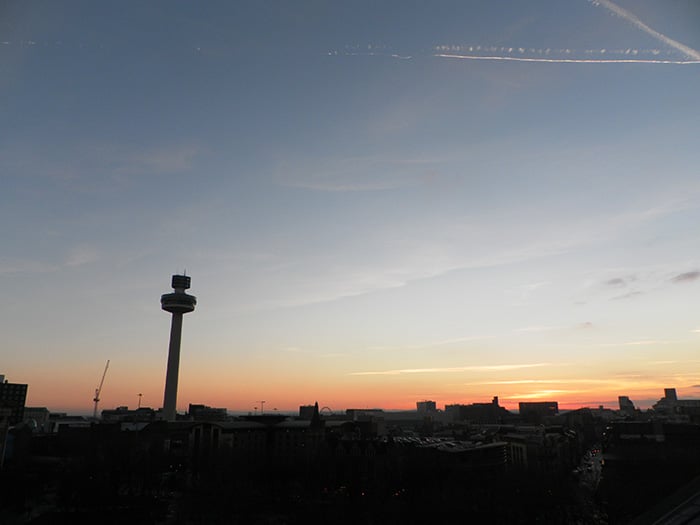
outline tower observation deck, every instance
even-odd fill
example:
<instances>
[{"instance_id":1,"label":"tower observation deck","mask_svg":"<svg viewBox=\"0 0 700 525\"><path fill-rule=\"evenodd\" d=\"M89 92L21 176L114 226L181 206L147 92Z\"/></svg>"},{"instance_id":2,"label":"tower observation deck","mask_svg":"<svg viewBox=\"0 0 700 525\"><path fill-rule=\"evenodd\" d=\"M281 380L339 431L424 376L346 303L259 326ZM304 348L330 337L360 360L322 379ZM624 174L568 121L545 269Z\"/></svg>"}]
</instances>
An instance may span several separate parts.
<instances>
[{"instance_id":1,"label":"tower observation deck","mask_svg":"<svg viewBox=\"0 0 700 525\"><path fill-rule=\"evenodd\" d=\"M196 308L196 297L188 294L184 291L190 288L191 277L183 275L173 275L171 283L174 292L162 295L161 300L162 309L172 314L170 338L167 368L163 407L163 419L173 422L176 418L176 410L182 325L182 318L183 314L191 312Z\"/></svg>"}]
</instances>

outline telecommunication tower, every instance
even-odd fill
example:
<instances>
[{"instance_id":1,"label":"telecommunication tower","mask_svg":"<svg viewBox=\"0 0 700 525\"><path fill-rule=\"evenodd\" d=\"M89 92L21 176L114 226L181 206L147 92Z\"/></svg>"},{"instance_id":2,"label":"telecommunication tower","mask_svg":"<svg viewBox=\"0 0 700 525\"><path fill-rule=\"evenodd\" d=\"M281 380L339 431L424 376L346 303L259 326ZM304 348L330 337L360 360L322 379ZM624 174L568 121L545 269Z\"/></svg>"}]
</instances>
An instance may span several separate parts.
<instances>
[{"instance_id":1,"label":"telecommunication tower","mask_svg":"<svg viewBox=\"0 0 700 525\"><path fill-rule=\"evenodd\" d=\"M173 275L171 283L174 292L162 295L161 300L162 309L172 314L168 359L163 407L163 419L173 422L176 418L176 410L179 367L182 324L183 314L191 312L195 309L196 297L184 292L190 288L191 279L187 275Z\"/></svg>"}]
</instances>

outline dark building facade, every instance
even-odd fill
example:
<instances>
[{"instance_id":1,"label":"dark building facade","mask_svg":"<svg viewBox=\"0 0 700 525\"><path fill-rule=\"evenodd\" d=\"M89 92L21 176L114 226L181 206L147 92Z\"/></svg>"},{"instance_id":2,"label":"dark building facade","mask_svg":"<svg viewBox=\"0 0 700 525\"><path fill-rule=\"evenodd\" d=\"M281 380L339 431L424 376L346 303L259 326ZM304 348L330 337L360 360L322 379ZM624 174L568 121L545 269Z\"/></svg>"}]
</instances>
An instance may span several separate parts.
<instances>
[{"instance_id":1,"label":"dark building facade","mask_svg":"<svg viewBox=\"0 0 700 525\"><path fill-rule=\"evenodd\" d=\"M505 408L500 406L498 397L494 397L491 403L475 403L467 405L458 404L445 406L445 411L448 417L452 421L467 421L482 424L499 424L509 419L509 413Z\"/></svg>"},{"instance_id":2,"label":"dark building facade","mask_svg":"<svg viewBox=\"0 0 700 525\"><path fill-rule=\"evenodd\" d=\"M28 385L11 383L4 379L4 376L0 376L0 407L10 409L9 420L10 426L15 425L23 421L24 415L24 410Z\"/></svg>"},{"instance_id":3,"label":"dark building facade","mask_svg":"<svg viewBox=\"0 0 700 525\"><path fill-rule=\"evenodd\" d=\"M227 408L217 408L211 407L201 404L189 404L188 414L196 421L215 421L219 422L228 420Z\"/></svg>"},{"instance_id":4,"label":"dark building facade","mask_svg":"<svg viewBox=\"0 0 700 525\"><path fill-rule=\"evenodd\" d=\"M416 403L417 412L421 414L430 413L435 413L437 410L436 402L429 400L423 400L425 401L420 401Z\"/></svg>"},{"instance_id":5,"label":"dark building facade","mask_svg":"<svg viewBox=\"0 0 700 525\"><path fill-rule=\"evenodd\" d=\"M522 419L526 422L536 424L542 423L546 418L558 415L558 402L554 401L542 401L540 402L519 402L519 412Z\"/></svg>"}]
</instances>

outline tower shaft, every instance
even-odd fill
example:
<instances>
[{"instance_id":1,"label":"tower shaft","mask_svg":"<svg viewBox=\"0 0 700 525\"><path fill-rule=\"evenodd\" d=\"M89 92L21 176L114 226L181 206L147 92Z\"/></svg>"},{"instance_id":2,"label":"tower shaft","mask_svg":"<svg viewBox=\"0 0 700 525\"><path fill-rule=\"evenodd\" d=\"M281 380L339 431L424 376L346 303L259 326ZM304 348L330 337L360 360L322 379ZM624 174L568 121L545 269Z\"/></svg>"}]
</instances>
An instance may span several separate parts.
<instances>
[{"instance_id":1,"label":"tower shaft","mask_svg":"<svg viewBox=\"0 0 700 525\"><path fill-rule=\"evenodd\" d=\"M163 418L167 421L172 421L176 419L177 388L178 388L180 352L183 313L172 313L169 349L163 407Z\"/></svg>"}]
</instances>

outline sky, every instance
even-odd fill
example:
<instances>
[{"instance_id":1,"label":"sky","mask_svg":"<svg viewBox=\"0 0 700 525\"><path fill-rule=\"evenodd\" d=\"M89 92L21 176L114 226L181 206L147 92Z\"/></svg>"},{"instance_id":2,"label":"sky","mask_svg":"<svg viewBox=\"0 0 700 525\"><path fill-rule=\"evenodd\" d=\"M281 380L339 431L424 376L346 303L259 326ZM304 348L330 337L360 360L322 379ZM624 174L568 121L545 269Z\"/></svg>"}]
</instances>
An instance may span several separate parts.
<instances>
[{"instance_id":1,"label":"sky","mask_svg":"<svg viewBox=\"0 0 700 525\"><path fill-rule=\"evenodd\" d=\"M676 387L680 397L700 397L700 105L700 6L693 0L589 0L359 1L130 1L0 0L0 332L0 371L9 381L29 384L27 405L88 414L106 362L110 361L99 408L122 406L162 406L170 317L160 309L159 296L170 291L171 274L187 272L198 307L184 318L178 410L196 402L237 411L292 411L316 401L334 411L351 408L411 409L424 398L444 404L499 401L510 409L522 401L558 400L561 408L617 404L619 394L646 408L662 396L664 387Z\"/></svg>"}]
</instances>

